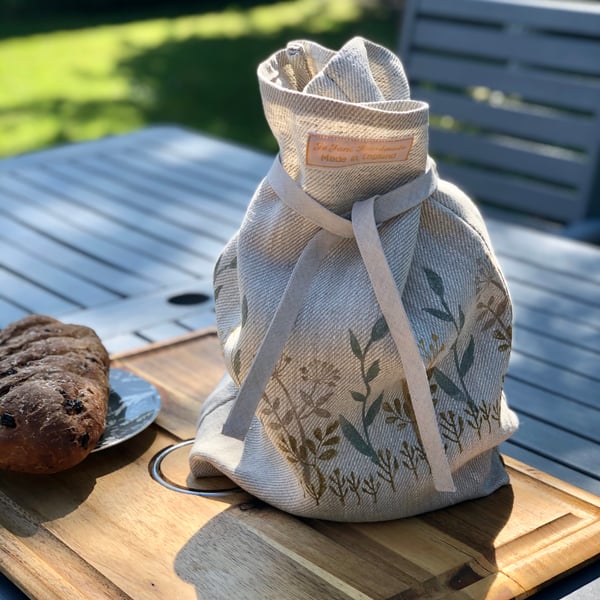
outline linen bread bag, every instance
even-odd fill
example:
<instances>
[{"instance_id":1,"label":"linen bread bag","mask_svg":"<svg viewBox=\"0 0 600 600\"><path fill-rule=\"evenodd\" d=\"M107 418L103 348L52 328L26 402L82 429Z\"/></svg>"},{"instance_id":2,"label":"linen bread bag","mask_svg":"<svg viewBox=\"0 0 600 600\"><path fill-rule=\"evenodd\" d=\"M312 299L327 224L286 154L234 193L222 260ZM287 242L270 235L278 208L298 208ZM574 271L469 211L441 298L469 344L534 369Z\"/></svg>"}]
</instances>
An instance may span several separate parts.
<instances>
[{"instance_id":1,"label":"linen bread bag","mask_svg":"<svg viewBox=\"0 0 600 600\"><path fill-rule=\"evenodd\" d=\"M428 153L428 105L409 98L409 87L400 60L385 48L357 37L335 52L309 41L292 42L260 65L257 73L266 117L281 152L253 197L239 231L224 249L213 272L217 325L228 372L202 407L189 464L196 478L223 473L253 495L292 514L341 521L378 521L413 515L491 493L509 480L496 447L517 428L517 419L504 400L503 385L511 344L511 301L482 220L472 202L457 187L439 179Z\"/></svg>"}]
</instances>

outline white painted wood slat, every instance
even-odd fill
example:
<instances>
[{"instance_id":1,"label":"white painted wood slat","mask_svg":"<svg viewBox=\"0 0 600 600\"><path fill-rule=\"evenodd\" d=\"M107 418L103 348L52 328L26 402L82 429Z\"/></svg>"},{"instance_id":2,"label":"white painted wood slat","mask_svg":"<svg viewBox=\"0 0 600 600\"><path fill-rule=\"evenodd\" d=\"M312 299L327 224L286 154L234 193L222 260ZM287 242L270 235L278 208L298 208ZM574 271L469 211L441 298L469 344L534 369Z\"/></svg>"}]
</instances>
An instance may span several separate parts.
<instances>
[{"instance_id":1,"label":"white painted wood slat","mask_svg":"<svg viewBox=\"0 0 600 600\"><path fill-rule=\"evenodd\" d=\"M64 177L66 194L81 203L117 220L130 230L143 232L162 242L167 244L190 256L195 256L206 266L207 261L211 266L225 242L206 237L205 230L210 229L210 224L201 219L193 219L186 213L187 227L179 225L168 218L176 209L171 210L163 204L162 209L156 210L152 195L143 194L94 171L87 168L85 164L77 163L55 164L50 171Z\"/></svg>"},{"instance_id":2,"label":"white painted wood slat","mask_svg":"<svg viewBox=\"0 0 600 600\"><path fill-rule=\"evenodd\" d=\"M0 214L0 237L45 260L50 264L55 265L68 272L74 273L86 280L95 282L99 285L122 296L134 295L152 290L155 286L149 282L135 275L128 273L78 251L55 240L47 235L10 218Z\"/></svg>"}]
</instances>

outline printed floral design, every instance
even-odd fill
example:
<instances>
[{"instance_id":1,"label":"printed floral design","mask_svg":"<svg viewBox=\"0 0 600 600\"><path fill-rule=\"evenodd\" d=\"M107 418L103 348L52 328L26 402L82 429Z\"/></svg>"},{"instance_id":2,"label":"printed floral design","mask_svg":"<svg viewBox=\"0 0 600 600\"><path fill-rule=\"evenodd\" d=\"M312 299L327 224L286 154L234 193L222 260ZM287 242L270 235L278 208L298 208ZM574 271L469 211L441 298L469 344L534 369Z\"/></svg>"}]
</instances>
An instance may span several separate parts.
<instances>
[{"instance_id":1,"label":"printed floral design","mask_svg":"<svg viewBox=\"0 0 600 600\"><path fill-rule=\"evenodd\" d=\"M500 423L499 405L496 400L488 404L484 401L476 402L470 394L465 381L475 359L475 338L471 334L462 354L458 349L463 337L462 333L465 323L465 316L459 304L454 315L445 297L445 289L442 278L434 271L425 267L424 271L430 288L438 298L441 308L435 307L423 308L424 311L441 320L452 323L457 333L455 341L450 349L452 354L455 373L453 377L437 368L433 370L433 378L444 392L465 407L462 415L453 410L443 411L438 414L442 436L450 443L456 444L459 452L464 451L462 437L465 431L465 424L475 430L480 440L485 425L489 434L492 430L492 420ZM481 311L477 318L478 323L489 310L494 316L484 323L481 331L485 332L498 322L499 326L498 333L493 333L496 340L500 334L505 342L498 348L502 353L510 348L510 327L505 326L501 319L508 307L509 300L501 284L495 279L490 279L489 272L485 271L477 282L480 297L493 283L502 294L497 302L495 296L490 296L485 304L478 299L477 308Z\"/></svg>"},{"instance_id":2,"label":"printed floral design","mask_svg":"<svg viewBox=\"0 0 600 600\"><path fill-rule=\"evenodd\" d=\"M223 284L218 285L217 282L218 277L224 272L230 269L237 269L237 254L229 262L224 265L222 265L224 255L222 253L218 258L214 268L213 275L213 281L214 297L215 301L217 300L223 287Z\"/></svg>"},{"instance_id":3,"label":"printed floral design","mask_svg":"<svg viewBox=\"0 0 600 600\"><path fill-rule=\"evenodd\" d=\"M352 330L348 330L348 342L356 363L360 386L348 393L357 408L354 419L350 421L351 410L339 415L332 414L330 400L334 397L341 379L341 371L334 363L314 359L298 367L292 357L283 354L272 376L269 393L263 394L258 416L287 461L292 464L306 494L319 504L326 494L344 506L377 503L383 489L396 493L398 474L403 470L418 479L430 469L418 431L406 381L393 396L375 385L381 369L379 359L372 357L372 349L390 333L385 318L381 316L373 325L366 340ZM451 305L442 276L426 267L423 272L428 286L437 302L421 309L437 320L452 325L456 333L453 344L447 349L437 333L431 332L428 340L418 339L418 346L424 359L440 430L448 448L452 445L459 453L465 451L466 431L474 431L479 438L492 431L493 423L500 424L499 402L474 398L468 385L469 375L476 362L476 342L471 327L465 328L465 316L461 304ZM498 351L505 352L510 348L511 330L505 321L510 314L509 299L495 272L482 271L477 281L476 322L482 335L488 332L499 342ZM339 446L344 439L353 450L367 459L371 469L345 471L340 461ZM378 447L374 433L383 427L393 428L398 437L392 448ZM441 393L453 400L452 407L439 410ZM438 368L440 356L448 353L451 367ZM245 297L242 302L242 323L248 317Z\"/></svg>"},{"instance_id":4,"label":"printed floral design","mask_svg":"<svg viewBox=\"0 0 600 600\"><path fill-rule=\"evenodd\" d=\"M297 396L293 396L281 377L291 365L292 359L284 354L280 359L271 379L277 384L278 395L272 396L263 393L260 416L264 425L272 432L277 432L278 446L289 463L301 467L303 490L318 503L327 489L326 476L323 471L324 465L337 456L337 447L341 439L337 433L339 422L331 419L331 414L323 406L331 397L340 377L339 372L329 363L314 360L299 369L300 380L304 385L297 390ZM328 420L322 427L317 427L309 434L305 431L304 421L311 415Z\"/></svg>"}]
</instances>

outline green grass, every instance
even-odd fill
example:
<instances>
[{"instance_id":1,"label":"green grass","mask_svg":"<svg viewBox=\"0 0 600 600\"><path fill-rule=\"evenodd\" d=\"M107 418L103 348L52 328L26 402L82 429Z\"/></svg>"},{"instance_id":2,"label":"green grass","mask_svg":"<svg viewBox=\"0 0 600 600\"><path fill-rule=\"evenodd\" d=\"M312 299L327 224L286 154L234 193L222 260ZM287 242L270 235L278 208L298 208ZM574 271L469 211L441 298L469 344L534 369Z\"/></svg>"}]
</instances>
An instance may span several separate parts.
<instances>
[{"instance_id":1,"label":"green grass","mask_svg":"<svg viewBox=\"0 0 600 600\"><path fill-rule=\"evenodd\" d=\"M28 34L21 28L0 23L0 158L63 143L96 138L106 135L130 131L151 123L174 123L270 151L276 148L263 117L256 79L257 64L292 39L309 38L334 49L354 35L361 35L393 48L396 37L396 23L388 12L367 7L359 0L293 0L242 8L230 6L220 11L164 18L140 19L126 23L82 26L59 20L53 24L54 31Z\"/></svg>"}]
</instances>

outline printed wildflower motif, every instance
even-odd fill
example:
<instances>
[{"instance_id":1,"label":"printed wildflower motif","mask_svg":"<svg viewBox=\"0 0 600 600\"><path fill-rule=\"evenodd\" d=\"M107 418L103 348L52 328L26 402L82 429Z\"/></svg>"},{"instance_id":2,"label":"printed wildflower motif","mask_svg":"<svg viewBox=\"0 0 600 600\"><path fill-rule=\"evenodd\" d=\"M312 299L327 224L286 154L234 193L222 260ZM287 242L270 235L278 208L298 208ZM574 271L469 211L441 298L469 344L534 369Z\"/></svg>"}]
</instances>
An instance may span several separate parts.
<instances>
[{"instance_id":1,"label":"printed wildflower motif","mask_svg":"<svg viewBox=\"0 0 600 600\"><path fill-rule=\"evenodd\" d=\"M468 342L461 353L458 348L465 322L465 317L460 305L457 306L458 317L454 315L445 297L445 289L441 275L425 267L424 271L430 288L438 298L442 308L432 307L422 309L440 320L453 323L457 336L450 350L452 354L456 379L434 366L431 372L436 384L449 396L460 402L464 406L462 415L451 410L440 412L438 416L442 435L449 443L455 443L460 453L464 450L462 438L465 431L465 424L475 431L479 439L482 439L483 429L486 425L490 434L493 420L500 424L497 404L473 398L466 383L466 377L474 364L476 355L474 335L470 335ZM509 308L510 302L496 273L489 262L478 261L481 269L476 280L479 299L491 286L493 291L484 303L480 298L477 305L479 312L475 322L484 322L480 331L484 332L494 327L493 337L501 341L497 351L504 352L510 349L512 329L503 323L502 318Z\"/></svg>"},{"instance_id":2,"label":"printed wildflower motif","mask_svg":"<svg viewBox=\"0 0 600 600\"><path fill-rule=\"evenodd\" d=\"M330 387L334 387L340 379L340 371L334 367L331 363L321 361L313 359L307 365L300 368L301 378L303 381L312 383L318 385L325 385Z\"/></svg>"},{"instance_id":3,"label":"printed wildflower motif","mask_svg":"<svg viewBox=\"0 0 600 600\"><path fill-rule=\"evenodd\" d=\"M481 258L477 259L478 271L475 279L476 289L477 296L491 285L495 285L502 289L502 287L498 279L498 274L490 261L486 258Z\"/></svg>"},{"instance_id":4,"label":"printed wildflower motif","mask_svg":"<svg viewBox=\"0 0 600 600\"><path fill-rule=\"evenodd\" d=\"M287 353L281 356L271 378L272 386L263 396L259 416L288 463L294 466L296 475L305 495L319 505L326 497L328 502L335 500L345 507L377 502L384 490L399 492L399 480L408 473L417 481L431 470L418 429L406 380L401 381L401 388L389 393L378 385L381 369L380 359L373 356L373 350L389 333L385 318L381 316L366 335L348 330L348 340L360 384L349 390L350 405L356 407L354 413L332 414L331 403L342 377L342 370L329 361L314 359L300 366ZM494 423L500 424L499 401L473 397L470 387L470 374L476 363L478 341L466 325L466 318L461 305L452 303L442 276L427 267L423 272L435 300L421 309L437 320L451 325L457 334L449 348L434 331L416 342L423 359L441 434L447 450L452 446L460 453L466 450L468 431L474 431L479 438L491 433ZM488 331L502 343L510 343L510 328L501 324L509 308L509 298L496 290L504 288L497 278L490 285L491 272L480 275L487 283L477 298L477 316L473 322L478 323L480 332ZM362 456L369 468L346 470L340 453L342 449ZM379 427L394 428L397 438L387 447L380 447L377 441ZM440 393L452 400L452 404L441 409ZM247 302L241 313L247 318ZM439 365L443 357L445 361L442 371Z\"/></svg>"}]
</instances>

